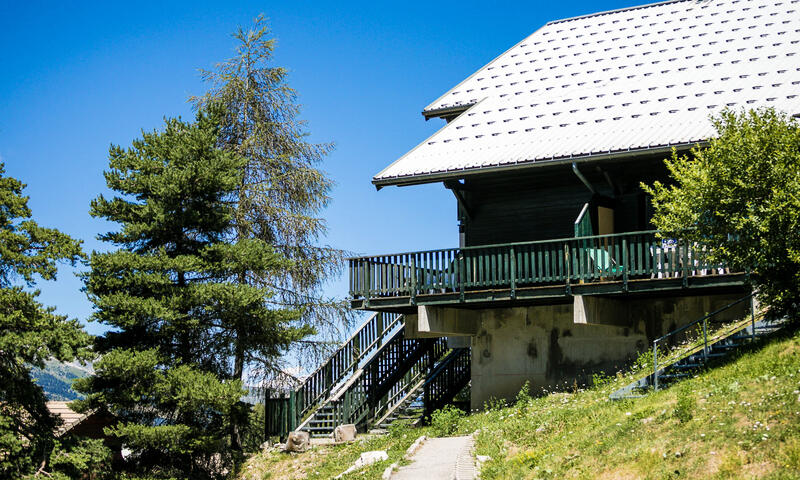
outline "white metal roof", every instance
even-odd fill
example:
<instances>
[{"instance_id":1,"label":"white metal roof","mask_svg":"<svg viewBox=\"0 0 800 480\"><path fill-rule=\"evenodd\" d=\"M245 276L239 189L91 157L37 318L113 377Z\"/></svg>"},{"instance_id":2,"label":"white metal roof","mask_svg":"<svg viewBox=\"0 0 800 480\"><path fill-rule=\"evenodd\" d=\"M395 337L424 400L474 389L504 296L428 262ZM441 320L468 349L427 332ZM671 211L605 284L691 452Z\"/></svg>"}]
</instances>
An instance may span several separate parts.
<instances>
[{"instance_id":1,"label":"white metal roof","mask_svg":"<svg viewBox=\"0 0 800 480\"><path fill-rule=\"evenodd\" d=\"M596 14L548 23L426 107L427 112L461 106L469 109L374 177L377 185L431 181L476 170L504 168L529 163L603 155L690 144L710 138L714 132L708 117L726 107L743 108L771 106L794 115L800 111L800 0L679 0Z\"/></svg>"}]
</instances>

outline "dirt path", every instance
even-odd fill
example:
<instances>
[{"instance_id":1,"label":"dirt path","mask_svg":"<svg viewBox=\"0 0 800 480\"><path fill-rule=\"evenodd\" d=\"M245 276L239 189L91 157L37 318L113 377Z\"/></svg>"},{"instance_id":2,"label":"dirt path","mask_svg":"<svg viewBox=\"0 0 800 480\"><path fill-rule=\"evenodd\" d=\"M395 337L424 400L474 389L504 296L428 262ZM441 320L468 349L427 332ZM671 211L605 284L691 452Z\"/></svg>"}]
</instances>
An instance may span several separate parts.
<instances>
[{"instance_id":1,"label":"dirt path","mask_svg":"<svg viewBox=\"0 0 800 480\"><path fill-rule=\"evenodd\" d=\"M391 476L391 480L473 480L476 476L472 451L473 447L473 440L471 436L462 436L464 437L429 438L413 456L411 464L400 468Z\"/></svg>"}]
</instances>

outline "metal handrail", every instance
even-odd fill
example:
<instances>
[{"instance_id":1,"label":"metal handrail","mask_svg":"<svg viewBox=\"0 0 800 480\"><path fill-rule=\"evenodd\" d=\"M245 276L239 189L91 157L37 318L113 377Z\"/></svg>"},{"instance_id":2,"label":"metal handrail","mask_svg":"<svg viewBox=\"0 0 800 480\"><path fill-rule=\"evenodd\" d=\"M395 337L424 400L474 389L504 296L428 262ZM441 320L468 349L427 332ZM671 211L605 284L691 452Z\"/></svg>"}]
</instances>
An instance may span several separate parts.
<instances>
[{"instance_id":1,"label":"metal handrail","mask_svg":"<svg viewBox=\"0 0 800 480\"><path fill-rule=\"evenodd\" d=\"M703 339L703 356L707 361L708 351L708 327L707 329L708 320L716 315L733 307L749 299L753 299L755 293L751 293L714 311L700 318L670 332L658 338L653 341L653 380L654 390L658 390L658 371L659 367L658 360L658 345L661 341L678 334L692 327L702 323ZM751 325L753 338L755 334L755 312L754 306L751 302Z\"/></svg>"}]
</instances>

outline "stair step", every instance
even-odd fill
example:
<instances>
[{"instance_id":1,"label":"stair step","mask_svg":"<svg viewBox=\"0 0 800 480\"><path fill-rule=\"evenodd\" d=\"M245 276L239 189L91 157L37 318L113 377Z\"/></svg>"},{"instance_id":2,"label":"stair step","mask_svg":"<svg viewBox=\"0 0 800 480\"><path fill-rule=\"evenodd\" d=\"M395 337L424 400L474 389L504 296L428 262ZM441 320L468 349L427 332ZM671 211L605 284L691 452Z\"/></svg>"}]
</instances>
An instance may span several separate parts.
<instances>
[{"instance_id":1,"label":"stair step","mask_svg":"<svg viewBox=\"0 0 800 480\"><path fill-rule=\"evenodd\" d=\"M745 334L747 335L735 335L728 337L727 338L727 339L734 340L750 340L754 337L753 336L749 334Z\"/></svg>"},{"instance_id":2,"label":"stair step","mask_svg":"<svg viewBox=\"0 0 800 480\"><path fill-rule=\"evenodd\" d=\"M736 343L732 344L717 344L712 346L711 348L714 349L728 349L737 348L743 345L741 344Z\"/></svg>"},{"instance_id":3,"label":"stair step","mask_svg":"<svg viewBox=\"0 0 800 480\"><path fill-rule=\"evenodd\" d=\"M677 363L671 366L674 368L685 369L691 369L698 368L704 366L704 364L698 363Z\"/></svg>"},{"instance_id":4,"label":"stair step","mask_svg":"<svg viewBox=\"0 0 800 480\"><path fill-rule=\"evenodd\" d=\"M683 378L684 378L692 376L690 375L692 374L684 373L679 373L675 374L664 374L658 375L658 378L661 379Z\"/></svg>"}]
</instances>

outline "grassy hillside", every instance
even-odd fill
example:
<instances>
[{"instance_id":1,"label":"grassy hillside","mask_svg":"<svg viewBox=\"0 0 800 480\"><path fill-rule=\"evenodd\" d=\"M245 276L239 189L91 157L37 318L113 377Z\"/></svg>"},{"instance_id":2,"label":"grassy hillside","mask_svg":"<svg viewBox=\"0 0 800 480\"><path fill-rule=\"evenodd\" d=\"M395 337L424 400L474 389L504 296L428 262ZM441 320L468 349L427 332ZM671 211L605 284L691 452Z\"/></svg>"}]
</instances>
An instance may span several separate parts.
<instances>
[{"instance_id":1,"label":"grassy hillside","mask_svg":"<svg viewBox=\"0 0 800 480\"><path fill-rule=\"evenodd\" d=\"M606 380L591 389L557 393L534 399L521 395L516 403L508 406L496 405L484 412L461 418L452 418L452 434L479 432L476 439L477 454L493 458L483 465L482 479L578 478L583 479L760 478L779 479L800 478L800 334L788 333L730 359L726 363L667 389L636 400L610 401L607 394L630 379L631 375ZM356 459L360 451L389 447L393 459L375 466L365 475L355 473L349 478L380 478L380 472L421 432L397 430L394 435L370 439L365 444L319 449L308 454L293 456L277 453L262 454L253 458L244 478L272 479L327 478L340 472ZM447 429L446 416L436 427Z\"/></svg>"}]
</instances>

